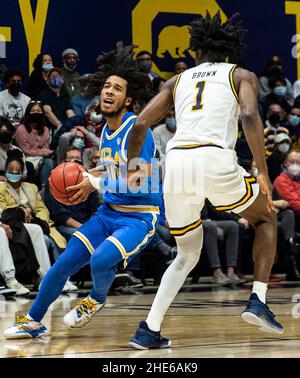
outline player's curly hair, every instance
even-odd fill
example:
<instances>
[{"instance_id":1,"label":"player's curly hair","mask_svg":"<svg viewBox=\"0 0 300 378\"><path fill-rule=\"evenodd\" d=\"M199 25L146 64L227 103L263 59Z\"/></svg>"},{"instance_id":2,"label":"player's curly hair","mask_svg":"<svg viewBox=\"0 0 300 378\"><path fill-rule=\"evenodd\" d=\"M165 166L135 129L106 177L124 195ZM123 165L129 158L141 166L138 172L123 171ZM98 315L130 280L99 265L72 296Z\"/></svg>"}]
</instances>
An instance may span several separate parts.
<instances>
[{"instance_id":1,"label":"player's curly hair","mask_svg":"<svg viewBox=\"0 0 300 378\"><path fill-rule=\"evenodd\" d=\"M89 96L94 96L99 95L108 77L113 75L118 76L127 81L127 96L133 98L132 105L136 103L143 106L154 96L154 94L151 81L147 74L140 72L136 62L134 59L134 55L133 51L135 46L123 46L119 44L116 49L107 53L103 53L97 58L98 68L98 72L80 80L82 85L86 84L88 88L87 92Z\"/></svg>"},{"instance_id":2,"label":"player's curly hair","mask_svg":"<svg viewBox=\"0 0 300 378\"><path fill-rule=\"evenodd\" d=\"M240 15L236 13L229 19L223 23L219 11L212 17L207 10L206 17L202 16L198 19L193 21L190 25L189 31L191 35L190 40L190 50L195 51L201 49L204 55L208 55L211 62L224 62L228 57L228 61L234 63L238 63L242 52L246 46L241 42L247 30L243 28L241 21L234 23L234 19Z\"/></svg>"}]
</instances>

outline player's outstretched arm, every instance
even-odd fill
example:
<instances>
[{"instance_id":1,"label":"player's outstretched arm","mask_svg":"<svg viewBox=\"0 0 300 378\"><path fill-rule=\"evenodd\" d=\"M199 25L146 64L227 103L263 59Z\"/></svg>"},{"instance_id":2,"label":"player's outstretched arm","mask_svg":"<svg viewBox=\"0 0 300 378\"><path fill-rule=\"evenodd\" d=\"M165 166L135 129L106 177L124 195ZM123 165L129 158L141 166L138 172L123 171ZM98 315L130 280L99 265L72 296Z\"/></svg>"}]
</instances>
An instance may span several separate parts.
<instances>
[{"instance_id":1,"label":"player's outstretched arm","mask_svg":"<svg viewBox=\"0 0 300 378\"><path fill-rule=\"evenodd\" d=\"M152 126L165 117L166 115L173 106L173 92L174 86L178 75L176 75L166 82L159 93L149 102L137 118L132 130L129 141L128 148L128 166L130 172L130 163L133 159L138 158L143 144L145 139L148 127Z\"/></svg>"},{"instance_id":2,"label":"player's outstretched arm","mask_svg":"<svg viewBox=\"0 0 300 378\"><path fill-rule=\"evenodd\" d=\"M257 98L258 100L259 85L258 80L255 74L243 69L236 69L234 73L234 82L237 89L238 87L238 93L239 101L243 118L242 125L244 133L257 167L258 171L258 176L257 180L260 185L261 192L268 197L269 206L269 210L273 209L272 198L272 187L268 175L268 170L265 157L265 148L264 141L263 124L259 114Z\"/></svg>"}]
</instances>

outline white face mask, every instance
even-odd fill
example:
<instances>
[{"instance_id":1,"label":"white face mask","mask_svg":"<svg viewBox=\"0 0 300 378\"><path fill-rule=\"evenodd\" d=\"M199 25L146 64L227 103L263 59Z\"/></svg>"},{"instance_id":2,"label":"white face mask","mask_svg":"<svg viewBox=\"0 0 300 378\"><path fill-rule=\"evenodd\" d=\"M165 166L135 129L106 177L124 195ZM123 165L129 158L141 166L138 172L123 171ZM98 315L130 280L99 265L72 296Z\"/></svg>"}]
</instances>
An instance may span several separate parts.
<instances>
[{"instance_id":1,"label":"white face mask","mask_svg":"<svg viewBox=\"0 0 300 378\"><path fill-rule=\"evenodd\" d=\"M281 144L278 146L278 150L282 153L284 154L288 152L290 148L290 145L287 143L282 143L284 144Z\"/></svg>"},{"instance_id":2,"label":"white face mask","mask_svg":"<svg viewBox=\"0 0 300 378\"><path fill-rule=\"evenodd\" d=\"M290 174L290 175L295 176L299 175L300 173L300 165L296 164L292 164L288 166L287 169Z\"/></svg>"},{"instance_id":3,"label":"white face mask","mask_svg":"<svg viewBox=\"0 0 300 378\"><path fill-rule=\"evenodd\" d=\"M101 122L103 116L101 115L103 114L98 114L95 112L91 112L90 115L90 119L93 123L97 124Z\"/></svg>"}]
</instances>

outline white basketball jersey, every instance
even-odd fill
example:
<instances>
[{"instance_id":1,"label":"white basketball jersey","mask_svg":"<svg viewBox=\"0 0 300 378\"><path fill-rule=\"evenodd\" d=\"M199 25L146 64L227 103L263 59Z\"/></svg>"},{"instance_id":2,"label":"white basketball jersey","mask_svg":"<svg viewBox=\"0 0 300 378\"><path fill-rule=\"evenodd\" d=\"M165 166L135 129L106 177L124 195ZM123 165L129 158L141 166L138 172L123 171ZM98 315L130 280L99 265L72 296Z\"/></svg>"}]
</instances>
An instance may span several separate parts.
<instances>
[{"instance_id":1,"label":"white basketball jersey","mask_svg":"<svg viewBox=\"0 0 300 378\"><path fill-rule=\"evenodd\" d=\"M167 143L167 151L175 147L195 145L215 144L226 149L234 149L238 132L238 118L240 111L237 94L234 87L232 75L236 65L224 63L203 63L182 73L178 78L174 88L174 98L177 128L175 136Z\"/></svg>"}]
</instances>

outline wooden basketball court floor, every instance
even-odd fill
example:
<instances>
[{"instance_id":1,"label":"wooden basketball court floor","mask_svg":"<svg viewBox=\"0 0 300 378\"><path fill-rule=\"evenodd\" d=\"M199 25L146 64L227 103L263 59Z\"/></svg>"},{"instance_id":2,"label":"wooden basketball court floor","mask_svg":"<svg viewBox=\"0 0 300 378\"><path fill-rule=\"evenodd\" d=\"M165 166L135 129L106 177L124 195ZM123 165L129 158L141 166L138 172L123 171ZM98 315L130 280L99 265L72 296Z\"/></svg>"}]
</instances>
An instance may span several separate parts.
<instances>
[{"instance_id":1,"label":"wooden basketball court floor","mask_svg":"<svg viewBox=\"0 0 300 378\"><path fill-rule=\"evenodd\" d=\"M124 358L140 358L171 357L189 358L216 357L300 357L300 283L274 283L268 294L270 308L276 313L276 318L285 326L285 333L281 335L264 333L242 321L240 317L250 293L250 283L234 288L217 287L213 285L186 285L176 298L165 319L161 334L171 339L173 344L172 349L141 351L132 349L127 345L140 320L144 320L154 297L154 291L142 289L123 295L109 295L106 307L85 327L79 330L67 330L62 321L63 315L82 297L86 295L87 291L76 294L61 295L51 307L43 322L50 330L51 336L30 340L4 340L2 335L5 328L13 323L16 313L26 313L33 300L24 298L8 299L0 302L0 357L59 357Z\"/></svg>"}]
</instances>

